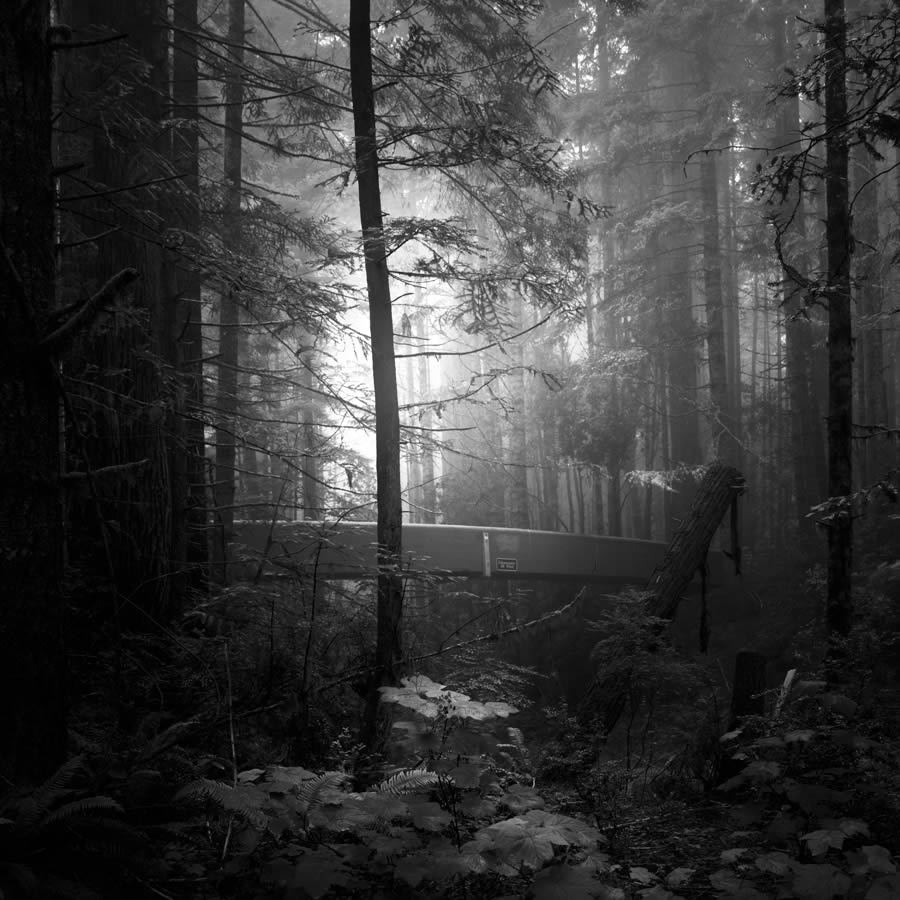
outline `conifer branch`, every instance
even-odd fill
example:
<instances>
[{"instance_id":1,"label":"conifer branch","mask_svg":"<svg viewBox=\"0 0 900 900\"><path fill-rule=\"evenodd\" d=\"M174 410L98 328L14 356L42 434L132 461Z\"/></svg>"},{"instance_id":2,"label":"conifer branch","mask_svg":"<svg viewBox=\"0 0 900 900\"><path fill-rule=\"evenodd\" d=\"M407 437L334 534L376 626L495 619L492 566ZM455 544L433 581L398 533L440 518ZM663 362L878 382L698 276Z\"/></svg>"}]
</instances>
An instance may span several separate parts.
<instances>
[{"instance_id":1,"label":"conifer branch","mask_svg":"<svg viewBox=\"0 0 900 900\"><path fill-rule=\"evenodd\" d=\"M497 632L480 635L474 638L409 659L408 662L418 662L484 642L497 642L502 638L512 634L525 632L554 619L561 617L578 604L584 596L586 590L582 588L570 602L559 608L532 620L512 626Z\"/></svg>"},{"instance_id":2,"label":"conifer branch","mask_svg":"<svg viewBox=\"0 0 900 900\"><path fill-rule=\"evenodd\" d=\"M65 350L78 333L87 328L100 312L124 290L127 286L138 278L137 269L126 268L114 275L92 296L85 301L72 316L39 342L38 348L50 354L57 354Z\"/></svg>"}]
</instances>

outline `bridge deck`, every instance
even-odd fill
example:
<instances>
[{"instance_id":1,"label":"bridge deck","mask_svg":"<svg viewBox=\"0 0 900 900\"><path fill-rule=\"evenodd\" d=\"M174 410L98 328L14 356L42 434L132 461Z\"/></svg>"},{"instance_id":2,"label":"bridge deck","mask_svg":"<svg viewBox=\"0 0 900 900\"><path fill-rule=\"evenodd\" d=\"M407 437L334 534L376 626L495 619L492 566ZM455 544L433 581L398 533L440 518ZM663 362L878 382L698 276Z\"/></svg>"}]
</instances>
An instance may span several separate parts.
<instances>
[{"instance_id":1,"label":"bridge deck","mask_svg":"<svg viewBox=\"0 0 900 900\"><path fill-rule=\"evenodd\" d=\"M403 524L403 567L414 574L574 581L643 586L663 556L665 543L613 537L506 528L452 525ZM309 521L289 523L244 522L236 524L236 540L250 560L264 557L276 566L298 567L322 579L359 578L371 576L376 566L376 524L353 522L327 523ZM727 559L720 552L711 552L709 584L721 585L733 579Z\"/></svg>"}]
</instances>

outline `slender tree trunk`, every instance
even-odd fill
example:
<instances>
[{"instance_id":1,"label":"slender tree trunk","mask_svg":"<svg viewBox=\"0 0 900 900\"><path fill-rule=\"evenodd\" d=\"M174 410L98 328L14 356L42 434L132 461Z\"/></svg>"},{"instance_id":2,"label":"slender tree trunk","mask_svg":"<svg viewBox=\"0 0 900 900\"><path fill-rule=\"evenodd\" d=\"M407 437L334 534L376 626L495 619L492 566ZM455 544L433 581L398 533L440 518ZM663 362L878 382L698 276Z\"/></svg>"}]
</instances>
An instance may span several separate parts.
<instances>
[{"instance_id":1,"label":"slender tree trunk","mask_svg":"<svg viewBox=\"0 0 900 900\"><path fill-rule=\"evenodd\" d=\"M240 306L236 281L238 276L236 260L241 244L242 143L243 125L243 46L245 38L245 0L229 0L228 54L229 66L225 88L224 151L224 244L229 275L221 290L219 314L219 336L217 390L218 419L215 434L215 504L221 568L219 574L223 582L228 583L228 547L233 535L237 471L237 417L239 404L238 369L240 358Z\"/></svg>"},{"instance_id":2,"label":"slender tree trunk","mask_svg":"<svg viewBox=\"0 0 900 900\"><path fill-rule=\"evenodd\" d=\"M379 179L372 65L370 0L350 0L350 44L351 86L355 135L355 152L370 318L376 422L377 527L378 559L375 670L369 683L362 737L370 749L376 745L380 686L390 683L397 678L401 661L402 588L399 567L402 544L402 524L399 410L393 336L393 321Z\"/></svg>"},{"instance_id":3,"label":"slender tree trunk","mask_svg":"<svg viewBox=\"0 0 900 900\"><path fill-rule=\"evenodd\" d=\"M857 347L859 357L855 380L858 387L858 408L865 430L886 425L888 421L882 315L882 282L879 269L881 260L877 186L872 176L877 166L869 151L861 145L853 150L853 187L855 199L853 206L854 240L857 249L857 304L859 316ZM863 441L859 449L859 477L862 484L869 484L882 477L890 465L886 438L882 436Z\"/></svg>"},{"instance_id":4,"label":"slender tree trunk","mask_svg":"<svg viewBox=\"0 0 900 900\"><path fill-rule=\"evenodd\" d=\"M59 495L58 392L51 358L37 343L47 330L54 297L54 221L51 146L51 61L48 37L49 3L8 4L0 10L0 293L0 594L0 779L4 784L41 781L63 762L66 750L66 686L62 636L62 600L59 593L63 539Z\"/></svg>"},{"instance_id":5,"label":"slender tree trunk","mask_svg":"<svg viewBox=\"0 0 900 900\"><path fill-rule=\"evenodd\" d=\"M731 407L736 419L741 448L744 444L741 355L741 312L738 282L738 257L736 245L735 207L739 189L735 177L735 152L727 149L723 157L726 163L725 171L721 173L722 192L724 196L725 256L723 270L723 280L725 288L725 318L726 350L728 357L729 382L731 390Z\"/></svg>"},{"instance_id":6,"label":"slender tree trunk","mask_svg":"<svg viewBox=\"0 0 900 900\"><path fill-rule=\"evenodd\" d=\"M852 368L853 364L850 279L851 243L848 174L846 69L846 27L844 0L825 0L825 41L826 67L825 90L826 146L827 155L825 172L827 207L826 232L827 256L829 387L828 426L828 497L843 504L828 523L828 578L827 621L833 658L840 656L839 644L850 632L853 605L851 587L852 557L852 512L850 508L852 485Z\"/></svg>"},{"instance_id":7,"label":"slender tree trunk","mask_svg":"<svg viewBox=\"0 0 900 900\"><path fill-rule=\"evenodd\" d=\"M421 421L423 437L420 444L420 449L422 456L422 499L423 507L421 521L432 524L436 521L436 512L437 504L434 459L434 451L431 431L433 423L433 414L431 406L426 406ZM419 398L427 403L431 401L431 392L428 356L423 355L419 357ZM413 320L419 348L424 348L426 335L425 328L426 313L424 309L415 316Z\"/></svg>"},{"instance_id":8,"label":"slender tree trunk","mask_svg":"<svg viewBox=\"0 0 900 900\"><path fill-rule=\"evenodd\" d=\"M312 391L317 359L317 352L313 350L304 355L301 365L299 392L301 400L300 430L303 448L301 457L302 473L302 518L306 520L321 520L324 516L324 506L322 494L322 467L320 461L321 438L315 420L316 408Z\"/></svg>"},{"instance_id":9,"label":"slender tree trunk","mask_svg":"<svg viewBox=\"0 0 900 900\"><path fill-rule=\"evenodd\" d=\"M418 423L416 403L422 396L423 385L417 383L417 369L415 357L411 356L419 342L412 340L412 319L407 315L402 320L402 335L407 354L405 369L405 402L409 405L406 415L407 429L406 452L406 484L408 521L415 523L422 521L423 498L422 451L421 431L416 427Z\"/></svg>"}]
</instances>

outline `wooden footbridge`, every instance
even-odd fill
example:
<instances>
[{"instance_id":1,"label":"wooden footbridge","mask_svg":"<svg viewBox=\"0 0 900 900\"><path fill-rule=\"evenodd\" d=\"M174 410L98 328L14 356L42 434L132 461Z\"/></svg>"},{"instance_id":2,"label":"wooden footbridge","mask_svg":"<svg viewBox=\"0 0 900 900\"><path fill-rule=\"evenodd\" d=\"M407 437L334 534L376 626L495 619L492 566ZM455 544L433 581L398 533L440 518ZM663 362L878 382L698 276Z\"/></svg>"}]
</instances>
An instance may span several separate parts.
<instances>
[{"instance_id":1,"label":"wooden footbridge","mask_svg":"<svg viewBox=\"0 0 900 900\"><path fill-rule=\"evenodd\" d=\"M667 547L666 543L613 537L510 528L434 524L403 524L403 570L413 577L478 577L498 579L540 580L644 586L662 559ZM356 579L371 577L376 570L376 524L367 522L244 522L236 525L235 541L239 555L251 564L265 559L265 564L313 576L321 580ZM710 587L726 586L734 577L722 552L709 553L707 582Z\"/></svg>"}]
</instances>

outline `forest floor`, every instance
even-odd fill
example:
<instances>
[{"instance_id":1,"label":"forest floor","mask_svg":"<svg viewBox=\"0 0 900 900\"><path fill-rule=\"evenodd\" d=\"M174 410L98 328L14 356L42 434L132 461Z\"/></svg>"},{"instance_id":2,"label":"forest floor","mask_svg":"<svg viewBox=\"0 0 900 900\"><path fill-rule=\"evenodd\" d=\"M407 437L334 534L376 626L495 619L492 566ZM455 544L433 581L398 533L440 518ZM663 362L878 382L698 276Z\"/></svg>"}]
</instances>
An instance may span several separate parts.
<instances>
[{"instance_id":1,"label":"forest floor","mask_svg":"<svg viewBox=\"0 0 900 900\"><path fill-rule=\"evenodd\" d=\"M542 742L527 743L506 702L482 703L418 675L384 694L393 711L391 755L361 781L360 748L349 744L318 767L267 764L260 743L256 766L239 768L238 758L254 758L252 743L236 748L230 719L231 749L222 756L199 751L212 732L193 719L167 725L147 721L140 743L126 742L113 753L86 746L91 722L82 722L84 750L41 787L0 800L0 898L167 900L587 900L895 900L900 897L900 722L888 704L894 688L860 702L816 682L798 682L776 712L744 719L738 728L711 743L716 759L700 758L706 767L628 766L611 746L598 761L596 739L574 727Z\"/></svg>"},{"instance_id":2,"label":"forest floor","mask_svg":"<svg viewBox=\"0 0 900 900\"><path fill-rule=\"evenodd\" d=\"M814 683L778 719L758 717L724 738L722 758L733 775L713 790L657 772L651 781L613 759L583 767L577 759L568 777L549 778L497 766L497 761L454 750L486 736L485 724L416 730L436 708L438 720L448 708L428 706L439 695L426 683L399 696L416 714L400 730L408 745L430 737L428 764L402 768L367 790L354 790L342 772L317 774L298 768L272 767L243 772L234 786L203 781L181 794L206 799L206 832L212 839L206 855L186 857L175 849L167 882L157 882L159 890L176 900L223 897L325 900L344 897L419 900L578 900L693 900L698 897L725 900L885 900L900 897L900 742L880 724L856 722L857 704ZM173 891L181 864L206 879L199 890ZM478 723L483 705L457 694L454 698ZM509 763L515 748L506 743L497 753Z\"/></svg>"}]
</instances>

